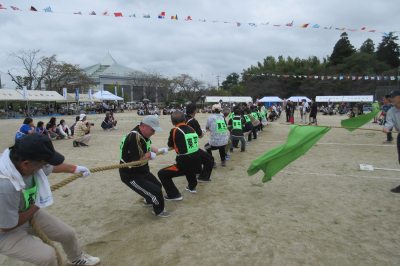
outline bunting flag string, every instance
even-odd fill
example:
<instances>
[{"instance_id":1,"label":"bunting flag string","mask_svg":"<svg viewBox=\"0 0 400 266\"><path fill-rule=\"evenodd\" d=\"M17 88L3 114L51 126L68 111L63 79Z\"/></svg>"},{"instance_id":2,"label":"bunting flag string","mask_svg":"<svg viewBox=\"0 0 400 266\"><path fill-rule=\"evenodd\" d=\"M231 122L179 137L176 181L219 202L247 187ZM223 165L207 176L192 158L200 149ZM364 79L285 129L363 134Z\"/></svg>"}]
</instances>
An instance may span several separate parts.
<instances>
[{"instance_id":1,"label":"bunting flag string","mask_svg":"<svg viewBox=\"0 0 400 266\"><path fill-rule=\"evenodd\" d=\"M23 10L19 8L14 6L10 6L11 8L10 10L0 4L0 10L9 11L13 10L16 11L28 11L41 12L60 13L78 15L84 15L81 11L69 13L65 12L54 12L50 6L42 10L44 11L38 11L35 7L31 6L28 10ZM368 30L368 32L366 27L362 27L360 30L353 28L347 29L348 31L355 32L365 32L374 33L378 32L382 34L387 37L389 36L389 33L396 34L400 34L400 31L386 31ZM113 12L115 17L137 18L151 18L151 14L144 14L140 17L135 14L130 14L125 16L120 12ZM344 31L347 30L343 27L339 28L333 28L333 26L327 27L326 26L322 28L319 24L315 24L309 28L316 29L326 29L331 30L332 28L335 30ZM228 24L231 23L235 23L237 27L244 25L246 25L241 22L230 22L226 21L210 20L214 23L220 22ZM271 23L269 22L265 23L246 23L252 27L256 27L259 25L267 26ZM155 19L165 19L166 15L165 11L155 16ZM307 28L311 23L306 23L304 24L300 24L300 28ZM188 21L193 21L193 17L189 15L183 20ZM283 25L294 28L294 21ZM103 16L110 16L110 13L106 10L105 12L99 13ZM176 14L170 16L172 20L178 20L178 15ZM87 13L89 15L96 15L98 14L94 11ZM206 19L199 19L198 22L206 22ZM273 24L273 26L279 27L283 24Z\"/></svg>"}]
</instances>

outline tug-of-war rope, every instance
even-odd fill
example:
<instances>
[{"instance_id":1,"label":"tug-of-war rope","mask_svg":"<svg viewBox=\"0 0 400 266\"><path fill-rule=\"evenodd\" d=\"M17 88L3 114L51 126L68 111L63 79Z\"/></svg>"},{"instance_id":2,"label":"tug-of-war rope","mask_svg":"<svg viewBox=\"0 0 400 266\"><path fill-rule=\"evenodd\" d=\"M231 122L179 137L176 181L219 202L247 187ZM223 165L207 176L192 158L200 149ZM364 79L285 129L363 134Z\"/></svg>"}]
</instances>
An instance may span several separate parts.
<instances>
[{"instance_id":1,"label":"tug-of-war rope","mask_svg":"<svg viewBox=\"0 0 400 266\"><path fill-rule=\"evenodd\" d=\"M54 248L57 257L57 261L59 266L63 266L62 257L58 250L55 246L53 242L48 238L37 223L35 218L33 216L30 221L30 225L34 230L37 234L40 239L46 244ZM89 169L91 173L109 170L117 169L122 168L139 165L144 164L152 159L146 159L146 160L130 162L130 163L121 164L99 167ZM50 187L52 192L74 181L82 176L83 172L80 172ZM164 153L164 150L163 150L156 153L156 155L160 155ZM173 148L169 148L168 150L173 150Z\"/></svg>"}]
</instances>

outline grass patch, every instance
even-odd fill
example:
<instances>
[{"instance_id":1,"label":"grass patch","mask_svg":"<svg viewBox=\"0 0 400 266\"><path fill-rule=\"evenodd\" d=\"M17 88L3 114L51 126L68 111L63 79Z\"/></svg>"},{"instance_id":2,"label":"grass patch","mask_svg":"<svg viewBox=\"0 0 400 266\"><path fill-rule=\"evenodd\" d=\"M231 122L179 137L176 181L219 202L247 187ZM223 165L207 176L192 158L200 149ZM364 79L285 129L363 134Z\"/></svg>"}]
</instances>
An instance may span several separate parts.
<instances>
[{"instance_id":1,"label":"grass patch","mask_svg":"<svg viewBox=\"0 0 400 266\"><path fill-rule=\"evenodd\" d=\"M189 235L184 234L184 235L181 236L182 238L189 239L192 237Z\"/></svg>"},{"instance_id":2,"label":"grass patch","mask_svg":"<svg viewBox=\"0 0 400 266\"><path fill-rule=\"evenodd\" d=\"M64 197L64 198L69 196L71 194L65 194L61 196Z\"/></svg>"}]
</instances>

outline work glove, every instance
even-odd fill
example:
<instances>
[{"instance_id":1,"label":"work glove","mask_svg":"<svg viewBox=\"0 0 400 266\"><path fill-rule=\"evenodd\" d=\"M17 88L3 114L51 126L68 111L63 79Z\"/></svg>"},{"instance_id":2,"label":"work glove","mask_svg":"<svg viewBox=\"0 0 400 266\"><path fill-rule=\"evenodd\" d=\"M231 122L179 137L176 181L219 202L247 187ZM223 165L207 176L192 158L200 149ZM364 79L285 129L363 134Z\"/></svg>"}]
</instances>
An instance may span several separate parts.
<instances>
[{"instance_id":1,"label":"work glove","mask_svg":"<svg viewBox=\"0 0 400 266\"><path fill-rule=\"evenodd\" d=\"M168 152L168 148L161 148L157 151L161 152L159 151L163 151L165 152L160 155L166 155Z\"/></svg>"},{"instance_id":2,"label":"work glove","mask_svg":"<svg viewBox=\"0 0 400 266\"><path fill-rule=\"evenodd\" d=\"M74 173L75 174L80 173L78 172L83 172L82 178L86 177L91 174L90 170L88 168L81 166L77 165L75 170Z\"/></svg>"},{"instance_id":3,"label":"work glove","mask_svg":"<svg viewBox=\"0 0 400 266\"><path fill-rule=\"evenodd\" d=\"M205 134L207 132L206 129L202 129L202 133Z\"/></svg>"},{"instance_id":4,"label":"work glove","mask_svg":"<svg viewBox=\"0 0 400 266\"><path fill-rule=\"evenodd\" d=\"M151 153L151 160L154 160L156 157L157 156L156 153L152 152Z\"/></svg>"}]
</instances>

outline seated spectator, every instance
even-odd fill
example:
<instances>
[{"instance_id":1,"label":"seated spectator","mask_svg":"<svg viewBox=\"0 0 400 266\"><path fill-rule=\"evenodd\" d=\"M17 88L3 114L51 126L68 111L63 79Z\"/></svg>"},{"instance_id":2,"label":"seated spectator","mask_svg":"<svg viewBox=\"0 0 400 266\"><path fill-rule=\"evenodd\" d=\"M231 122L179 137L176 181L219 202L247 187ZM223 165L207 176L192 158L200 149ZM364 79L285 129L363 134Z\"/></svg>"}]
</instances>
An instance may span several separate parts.
<instances>
[{"instance_id":1,"label":"seated spectator","mask_svg":"<svg viewBox=\"0 0 400 266\"><path fill-rule=\"evenodd\" d=\"M15 137L15 141L16 140L28 134L33 133L35 132L34 128L35 128L32 118L25 118L23 124L17 132Z\"/></svg>"},{"instance_id":2,"label":"seated spectator","mask_svg":"<svg viewBox=\"0 0 400 266\"><path fill-rule=\"evenodd\" d=\"M165 107L163 110L163 115L167 115L167 109Z\"/></svg>"},{"instance_id":3,"label":"seated spectator","mask_svg":"<svg viewBox=\"0 0 400 266\"><path fill-rule=\"evenodd\" d=\"M354 106L354 110L353 108L349 114L348 112L348 117L350 118L354 118L356 113L356 109Z\"/></svg>"},{"instance_id":4,"label":"seated spectator","mask_svg":"<svg viewBox=\"0 0 400 266\"><path fill-rule=\"evenodd\" d=\"M61 120L59 125L58 126L59 132L61 136L64 136L62 137L66 139L70 139L72 138L71 133L71 131L66 124L65 120Z\"/></svg>"},{"instance_id":5,"label":"seated spectator","mask_svg":"<svg viewBox=\"0 0 400 266\"><path fill-rule=\"evenodd\" d=\"M277 115L275 111L273 110L272 110L268 117L270 120L272 122L277 119Z\"/></svg>"},{"instance_id":6,"label":"seated spectator","mask_svg":"<svg viewBox=\"0 0 400 266\"><path fill-rule=\"evenodd\" d=\"M101 127L102 127L104 131L110 131L110 129L114 127L114 126L111 120L110 112L107 111L105 115L106 115L103 121L102 122Z\"/></svg>"},{"instance_id":7,"label":"seated spectator","mask_svg":"<svg viewBox=\"0 0 400 266\"><path fill-rule=\"evenodd\" d=\"M44 126L44 122L40 121L37 123L36 132L37 133L47 135L51 140L51 137L49 133Z\"/></svg>"},{"instance_id":8,"label":"seated spectator","mask_svg":"<svg viewBox=\"0 0 400 266\"><path fill-rule=\"evenodd\" d=\"M51 137L52 138L61 139L65 136L60 136L60 132L58 128L57 127L56 122L56 118L52 116L49 122L46 126L46 128L49 133Z\"/></svg>"},{"instance_id":9,"label":"seated spectator","mask_svg":"<svg viewBox=\"0 0 400 266\"><path fill-rule=\"evenodd\" d=\"M154 106L154 110L153 114L161 115L159 114L161 114L159 108L156 106Z\"/></svg>"}]
</instances>

